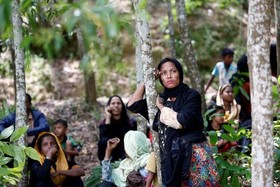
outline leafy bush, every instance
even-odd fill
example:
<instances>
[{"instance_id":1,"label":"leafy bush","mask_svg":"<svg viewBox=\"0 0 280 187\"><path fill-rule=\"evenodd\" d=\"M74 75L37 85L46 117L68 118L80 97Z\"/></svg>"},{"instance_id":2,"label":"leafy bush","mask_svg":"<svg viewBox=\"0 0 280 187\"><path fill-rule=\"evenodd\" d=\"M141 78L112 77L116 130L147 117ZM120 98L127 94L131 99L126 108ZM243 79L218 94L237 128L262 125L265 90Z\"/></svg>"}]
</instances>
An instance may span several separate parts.
<instances>
[{"instance_id":1,"label":"leafy bush","mask_svg":"<svg viewBox=\"0 0 280 187\"><path fill-rule=\"evenodd\" d=\"M27 126L21 127L15 130L13 126L10 126L2 131L0 135L0 186L4 186L3 187L12 185L16 186L19 181L22 177L22 172L26 163L27 157L28 157L35 160L39 160L39 156L36 151L36 150L31 147L21 146L23 145L18 145L17 141L23 136L26 132L28 128Z\"/></svg>"}]
</instances>

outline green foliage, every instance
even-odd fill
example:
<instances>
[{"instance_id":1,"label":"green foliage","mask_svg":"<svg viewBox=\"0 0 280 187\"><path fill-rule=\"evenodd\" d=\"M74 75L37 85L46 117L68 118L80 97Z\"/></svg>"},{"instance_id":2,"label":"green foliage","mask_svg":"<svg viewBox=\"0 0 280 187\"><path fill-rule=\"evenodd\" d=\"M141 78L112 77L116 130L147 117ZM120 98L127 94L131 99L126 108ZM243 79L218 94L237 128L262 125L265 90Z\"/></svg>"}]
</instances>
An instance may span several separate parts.
<instances>
[{"instance_id":1,"label":"green foliage","mask_svg":"<svg viewBox=\"0 0 280 187\"><path fill-rule=\"evenodd\" d=\"M26 158L28 157L34 160L39 160L39 156L34 148L22 146L18 145L18 141L27 131L28 127L26 126L18 128L15 131L13 125L6 128L1 132L0 137L0 186L6 187L12 185L17 185L19 181L22 177L22 172L26 163ZM3 107L0 111L1 119L9 113L9 108L4 100L2 104Z\"/></svg>"},{"instance_id":2,"label":"green foliage","mask_svg":"<svg viewBox=\"0 0 280 187\"><path fill-rule=\"evenodd\" d=\"M101 183L102 181L102 166L97 166L93 168L91 173L92 173L85 181L85 187L94 187ZM120 163L120 161L116 161L110 164L112 164L113 169L118 167Z\"/></svg>"}]
</instances>

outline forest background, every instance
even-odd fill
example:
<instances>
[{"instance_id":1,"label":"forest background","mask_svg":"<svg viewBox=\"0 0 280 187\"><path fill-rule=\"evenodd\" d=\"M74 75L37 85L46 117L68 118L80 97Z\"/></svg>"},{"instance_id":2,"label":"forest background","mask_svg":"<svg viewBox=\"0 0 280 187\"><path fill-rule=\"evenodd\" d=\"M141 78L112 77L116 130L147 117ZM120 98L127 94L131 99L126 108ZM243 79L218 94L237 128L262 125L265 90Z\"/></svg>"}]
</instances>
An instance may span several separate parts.
<instances>
[{"instance_id":1,"label":"forest background","mask_svg":"<svg viewBox=\"0 0 280 187\"><path fill-rule=\"evenodd\" d=\"M98 122L102 117L102 108L110 95L117 94L123 97L125 102L136 87L135 55L134 14L132 3L127 0L117 0L109 2L113 9L104 1L78 2L66 2L46 1L41 4L27 1L22 5L22 9L25 37L22 45L26 49L26 91L32 95L35 106L45 113L48 118L50 124L58 118L65 118L69 123L69 133L83 144L81 155L76 159L86 170L86 177L90 176L92 167L99 164L96 155L96 142L98 138ZM186 9L188 17L188 27L198 66L203 80L207 82L214 64L221 60L220 50L225 47L229 47L235 50L235 63L246 50L247 36L248 0L221 0L217 1L205 0L186 0ZM7 100L9 106L15 105L15 93L13 55L10 49L10 25L8 8L9 4L1 1L2 14L1 19L0 58L0 96L1 100ZM153 62L156 66L160 59L171 54L167 1L153 0L147 2L148 17L151 35ZM176 56L182 63L184 54L177 21L175 4L172 0L172 8L175 48ZM214 94L217 87L217 80L205 96L207 100ZM275 42L276 29L272 27L271 32L271 42ZM83 45L81 45L79 37L79 29L83 31ZM74 29L77 24L81 27Z\"/></svg>"}]
</instances>

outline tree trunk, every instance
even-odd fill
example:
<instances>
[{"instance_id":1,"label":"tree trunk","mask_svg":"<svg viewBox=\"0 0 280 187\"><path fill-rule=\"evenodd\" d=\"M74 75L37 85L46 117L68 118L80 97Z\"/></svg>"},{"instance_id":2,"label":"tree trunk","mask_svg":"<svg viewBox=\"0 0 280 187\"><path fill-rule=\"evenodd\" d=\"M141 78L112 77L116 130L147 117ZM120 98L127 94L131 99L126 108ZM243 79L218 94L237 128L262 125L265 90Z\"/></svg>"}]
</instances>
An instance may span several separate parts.
<instances>
[{"instance_id":1,"label":"tree trunk","mask_svg":"<svg viewBox=\"0 0 280 187\"><path fill-rule=\"evenodd\" d=\"M140 83L143 82L143 67L141 55L141 45L139 41L140 38L139 33L140 32L136 31L136 46L135 51L136 69L136 77L137 85L138 87ZM138 130L146 134L147 134L147 121L143 116L139 115L137 115L138 119L137 120L137 130ZM139 21L136 21L136 25L138 22ZM137 25L136 28L138 28Z\"/></svg>"},{"instance_id":2,"label":"tree trunk","mask_svg":"<svg viewBox=\"0 0 280 187\"><path fill-rule=\"evenodd\" d=\"M248 60L251 88L252 121L252 186L269 187L273 186L273 152L274 148L273 137L273 132L272 117L273 113L272 108L272 91L271 72L269 58L270 41L271 7L272 0L260 1L262 0L251 0L249 3L248 32L248 39L247 43L248 53Z\"/></svg>"},{"instance_id":3,"label":"tree trunk","mask_svg":"<svg viewBox=\"0 0 280 187\"><path fill-rule=\"evenodd\" d=\"M92 69L90 71L86 70L82 70L84 75L85 87L85 100L88 104L93 105L95 105L97 102L97 96L96 85L95 74ZM79 51L80 60L82 60L86 54L87 52L87 50L85 46L84 41L82 30L79 28L77 28L78 49Z\"/></svg>"},{"instance_id":4,"label":"tree trunk","mask_svg":"<svg viewBox=\"0 0 280 187\"><path fill-rule=\"evenodd\" d=\"M153 73L154 65L152 59L152 52L151 37L148 23L145 16L143 16L148 14L146 11L146 6L143 5L147 4L147 0L141 0L141 5L139 5L139 0L132 0L136 15L136 32L139 35L138 42L140 42L141 50L141 56L143 67L145 87L146 98L148 107L148 110L150 122L150 127L154 120L157 110L155 102L156 100L157 92L156 94L156 89L155 78ZM161 186L161 174L160 170L161 166L160 167L159 146L158 133L152 131L153 139L153 144L157 162L157 174L159 182L159 186Z\"/></svg>"},{"instance_id":5,"label":"tree trunk","mask_svg":"<svg viewBox=\"0 0 280 187\"><path fill-rule=\"evenodd\" d=\"M13 47L15 55L15 65L16 87L16 121L15 128L17 128L22 127L26 125L26 120L27 116L25 103L26 97L25 75L24 66L24 52L22 48L21 49L21 44L23 39L22 28L22 24L19 4L20 4L18 0L13 0L12 3L12 15L13 37ZM22 173L22 178L18 185L20 187L22 187L27 186L28 182L27 167L26 163L24 169ZM25 147L26 143L25 137L21 137L18 141L19 146L20 145Z\"/></svg>"},{"instance_id":6,"label":"tree trunk","mask_svg":"<svg viewBox=\"0 0 280 187\"><path fill-rule=\"evenodd\" d=\"M274 0L274 6L275 14L276 30L276 43L277 59L277 78L280 74L280 1L278 0Z\"/></svg>"},{"instance_id":7,"label":"tree trunk","mask_svg":"<svg viewBox=\"0 0 280 187\"><path fill-rule=\"evenodd\" d=\"M185 0L176 0L177 14L180 31L181 40L183 44L184 54L184 61L187 66L188 72L188 76L190 79L192 88L196 89L201 95L202 101L202 112L205 112L206 108L206 104L204 94L204 85L198 69L198 66L196 62L194 51L192 45L191 40L188 29L187 18L185 7Z\"/></svg>"},{"instance_id":8,"label":"tree trunk","mask_svg":"<svg viewBox=\"0 0 280 187\"><path fill-rule=\"evenodd\" d=\"M168 26L170 41L170 53L171 57L176 58L176 50L174 36L174 27L173 29L174 21L172 11L172 4L171 0L166 0L166 5L168 16Z\"/></svg>"}]
</instances>

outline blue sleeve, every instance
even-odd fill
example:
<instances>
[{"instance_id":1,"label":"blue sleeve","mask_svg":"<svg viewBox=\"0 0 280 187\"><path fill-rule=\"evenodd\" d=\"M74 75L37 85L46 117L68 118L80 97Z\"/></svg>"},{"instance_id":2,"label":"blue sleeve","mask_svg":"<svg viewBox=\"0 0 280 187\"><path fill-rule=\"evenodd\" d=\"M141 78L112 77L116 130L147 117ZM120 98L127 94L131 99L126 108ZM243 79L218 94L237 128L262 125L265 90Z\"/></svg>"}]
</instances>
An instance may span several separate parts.
<instances>
[{"instance_id":1,"label":"blue sleeve","mask_svg":"<svg viewBox=\"0 0 280 187\"><path fill-rule=\"evenodd\" d=\"M112 169L110 160L103 160L102 163L102 180L109 182L113 182L112 177Z\"/></svg>"},{"instance_id":2,"label":"blue sleeve","mask_svg":"<svg viewBox=\"0 0 280 187\"><path fill-rule=\"evenodd\" d=\"M12 113L10 114L0 121L0 132L1 132L6 128L14 124L15 124L15 113Z\"/></svg>"},{"instance_id":3,"label":"blue sleeve","mask_svg":"<svg viewBox=\"0 0 280 187\"><path fill-rule=\"evenodd\" d=\"M44 114L38 111L35 111L34 114L35 119L34 120L34 128L29 128L27 132L28 137L29 136L38 135L40 132L49 131L49 126L46 118Z\"/></svg>"},{"instance_id":4,"label":"blue sleeve","mask_svg":"<svg viewBox=\"0 0 280 187\"><path fill-rule=\"evenodd\" d=\"M211 75L214 75L216 78L219 74L219 70L218 72L217 64L216 64L212 71Z\"/></svg>"}]
</instances>

